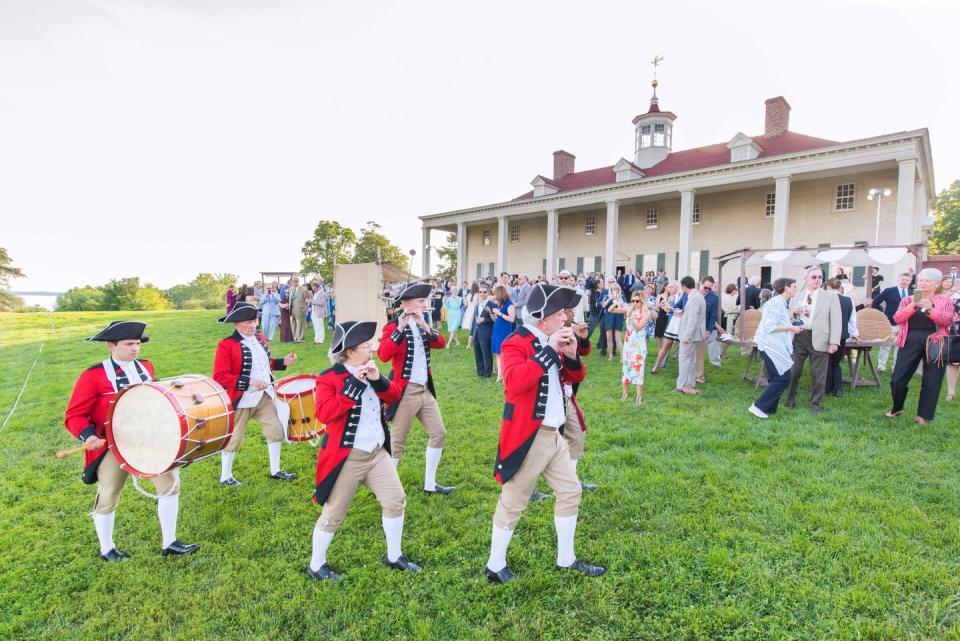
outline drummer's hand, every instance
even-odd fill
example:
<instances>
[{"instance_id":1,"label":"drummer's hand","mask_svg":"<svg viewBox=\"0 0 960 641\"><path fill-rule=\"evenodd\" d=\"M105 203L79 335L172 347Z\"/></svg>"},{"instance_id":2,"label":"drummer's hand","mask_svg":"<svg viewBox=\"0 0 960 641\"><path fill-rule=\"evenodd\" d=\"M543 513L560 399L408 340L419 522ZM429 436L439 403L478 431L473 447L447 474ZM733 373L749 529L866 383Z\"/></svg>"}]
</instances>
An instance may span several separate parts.
<instances>
[{"instance_id":1,"label":"drummer's hand","mask_svg":"<svg viewBox=\"0 0 960 641\"><path fill-rule=\"evenodd\" d=\"M259 379L250 379L250 385L253 389L257 391L261 391L269 387L269 382Z\"/></svg>"},{"instance_id":2,"label":"drummer's hand","mask_svg":"<svg viewBox=\"0 0 960 641\"><path fill-rule=\"evenodd\" d=\"M381 374L374 360L370 359L365 366L366 378L369 381L377 380L380 378Z\"/></svg>"},{"instance_id":3,"label":"drummer's hand","mask_svg":"<svg viewBox=\"0 0 960 641\"><path fill-rule=\"evenodd\" d=\"M86 450L94 450L99 449L107 445L107 443L105 439L100 438L95 435L92 435L84 441L84 446Z\"/></svg>"},{"instance_id":4,"label":"drummer's hand","mask_svg":"<svg viewBox=\"0 0 960 641\"><path fill-rule=\"evenodd\" d=\"M284 357L284 362L283 360L285 366L289 366L296 362L298 358L295 353L290 353Z\"/></svg>"}]
</instances>

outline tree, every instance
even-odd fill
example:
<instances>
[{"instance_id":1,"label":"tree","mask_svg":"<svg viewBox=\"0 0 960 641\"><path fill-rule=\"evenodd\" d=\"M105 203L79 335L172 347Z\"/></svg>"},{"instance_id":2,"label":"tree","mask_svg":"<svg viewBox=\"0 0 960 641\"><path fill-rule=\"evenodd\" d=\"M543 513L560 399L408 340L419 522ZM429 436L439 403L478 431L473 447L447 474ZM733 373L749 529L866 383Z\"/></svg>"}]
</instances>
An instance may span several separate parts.
<instances>
[{"instance_id":1,"label":"tree","mask_svg":"<svg viewBox=\"0 0 960 641\"><path fill-rule=\"evenodd\" d=\"M9 282L11 278L21 278L25 276L22 270L13 266L12 261L5 248L0 247L0 311L14 311L23 307L24 303L23 299L9 293L10 284Z\"/></svg>"},{"instance_id":2,"label":"tree","mask_svg":"<svg viewBox=\"0 0 960 641\"><path fill-rule=\"evenodd\" d=\"M85 286L72 288L57 298L56 307L56 311L97 311L103 308L104 293L102 288L98 287Z\"/></svg>"},{"instance_id":3,"label":"tree","mask_svg":"<svg viewBox=\"0 0 960 641\"><path fill-rule=\"evenodd\" d=\"M163 292L148 282L146 285L138 290L135 297L136 310L161 310L170 309L174 307L173 303L165 296Z\"/></svg>"},{"instance_id":4,"label":"tree","mask_svg":"<svg viewBox=\"0 0 960 641\"><path fill-rule=\"evenodd\" d=\"M960 180L955 180L951 185L940 193L934 205L934 226L930 241L929 254L960 254Z\"/></svg>"},{"instance_id":5,"label":"tree","mask_svg":"<svg viewBox=\"0 0 960 641\"><path fill-rule=\"evenodd\" d=\"M301 268L304 273L318 275L326 281L332 280L334 265L351 263L351 253L356 243L356 235L350 228L340 225L337 221L321 220L314 231L314 237L303 245Z\"/></svg>"},{"instance_id":6,"label":"tree","mask_svg":"<svg viewBox=\"0 0 960 641\"><path fill-rule=\"evenodd\" d=\"M373 221L368 221L366 226L362 228L360 236L356 243L352 263L365 263L376 262L378 255L377 249L379 248L380 259L385 262L389 262L402 269L406 268L407 258L403 250L393 244L381 232L381 226Z\"/></svg>"},{"instance_id":7,"label":"tree","mask_svg":"<svg viewBox=\"0 0 960 641\"><path fill-rule=\"evenodd\" d=\"M441 279L450 280L456 280L457 276L458 244L457 233L451 233L447 235L446 245L437 249L440 264L436 272L436 276Z\"/></svg>"},{"instance_id":8,"label":"tree","mask_svg":"<svg viewBox=\"0 0 960 641\"><path fill-rule=\"evenodd\" d=\"M177 309L218 309L224 306L225 299L225 293L230 285L235 285L238 277L232 274L220 274L200 273L193 280L186 284L178 284L165 291L165 295Z\"/></svg>"},{"instance_id":9,"label":"tree","mask_svg":"<svg viewBox=\"0 0 960 641\"><path fill-rule=\"evenodd\" d=\"M130 278L112 279L102 288L104 295L101 309L105 311L116 311L135 310L139 309L137 299L137 294L140 288L139 276Z\"/></svg>"}]
</instances>

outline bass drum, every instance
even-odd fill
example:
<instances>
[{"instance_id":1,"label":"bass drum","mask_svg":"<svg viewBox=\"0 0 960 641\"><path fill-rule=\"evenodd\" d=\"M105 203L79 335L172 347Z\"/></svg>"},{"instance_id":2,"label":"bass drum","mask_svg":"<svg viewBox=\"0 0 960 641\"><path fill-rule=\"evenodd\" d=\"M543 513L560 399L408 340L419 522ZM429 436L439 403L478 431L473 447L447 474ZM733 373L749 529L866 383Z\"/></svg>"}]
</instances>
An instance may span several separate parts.
<instances>
[{"instance_id":1,"label":"bass drum","mask_svg":"<svg viewBox=\"0 0 960 641\"><path fill-rule=\"evenodd\" d=\"M108 444L123 469L136 477L153 477L219 453L225 448L234 430L233 410L227 393L214 379L201 375L185 375L127 386L111 400L105 425Z\"/></svg>"}]
</instances>

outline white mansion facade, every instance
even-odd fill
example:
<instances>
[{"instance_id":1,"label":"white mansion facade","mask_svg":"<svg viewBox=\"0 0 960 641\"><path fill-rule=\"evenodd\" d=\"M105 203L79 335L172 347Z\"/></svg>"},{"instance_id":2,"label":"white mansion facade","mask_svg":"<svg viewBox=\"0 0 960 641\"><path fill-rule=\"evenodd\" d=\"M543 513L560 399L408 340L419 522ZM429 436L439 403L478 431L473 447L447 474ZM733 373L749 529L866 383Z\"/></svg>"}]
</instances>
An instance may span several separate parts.
<instances>
[{"instance_id":1,"label":"white mansion facade","mask_svg":"<svg viewBox=\"0 0 960 641\"><path fill-rule=\"evenodd\" d=\"M666 269L670 277L716 275L716 256L741 248L768 249L874 244L877 231L877 203L866 198L869 189L889 187L893 193L880 201L879 245L925 242L930 231L929 204L935 196L929 133L925 128L839 143L789 131L789 106L783 96L767 100L764 135L750 137L738 132L728 142L673 152L672 132L676 115L659 109L655 83L649 111L634 118L636 152L632 161L623 159L611 166L575 172L575 156L565 151L555 151L553 177L535 176L532 191L510 201L423 216L423 274L430 274L431 231L457 232L459 282L502 272L554 275L565 268L575 272ZM764 280L781 275L779 266L764 268Z\"/></svg>"}]
</instances>

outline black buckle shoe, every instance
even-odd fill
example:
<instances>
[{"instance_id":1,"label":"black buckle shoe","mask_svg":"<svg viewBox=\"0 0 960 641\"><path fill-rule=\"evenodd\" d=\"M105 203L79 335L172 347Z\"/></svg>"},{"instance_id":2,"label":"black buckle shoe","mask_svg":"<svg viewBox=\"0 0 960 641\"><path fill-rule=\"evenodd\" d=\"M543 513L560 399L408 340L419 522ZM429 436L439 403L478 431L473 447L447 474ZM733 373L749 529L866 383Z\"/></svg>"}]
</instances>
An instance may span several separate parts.
<instances>
[{"instance_id":1,"label":"black buckle shoe","mask_svg":"<svg viewBox=\"0 0 960 641\"><path fill-rule=\"evenodd\" d=\"M112 562L124 560L129 558L127 554L115 547L104 554L100 554L100 558L108 562Z\"/></svg>"},{"instance_id":2,"label":"black buckle shoe","mask_svg":"<svg viewBox=\"0 0 960 641\"><path fill-rule=\"evenodd\" d=\"M401 555L396 561L392 562L385 556L383 560L386 567L399 571L409 571L415 573L420 571L421 567L408 559L405 555Z\"/></svg>"},{"instance_id":3,"label":"black buckle shoe","mask_svg":"<svg viewBox=\"0 0 960 641\"><path fill-rule=\"evenodd\" d=\"M606 571L604 567L590 565L578 559L569 566L557 566L558 569L565 570L573 570L578 571L590 577L595 577L603 575Z\"/></svg>"},{"instance_id":4,"label":"black buckle shoe","mask_svg":"<svg viewBox=\"0 0 960 641\"><path fill-rule=\"evenodd\" d=\"M549 499L552 495L535 490L534 490L530 498L531 501L541 501Z\"/></svg>"},{"instance_id":5,"label":"black buckle shoe","mask_svg":"<svg viewBox=\"0 0 960 641\"><path fill-rule=\"evenodd\" d=\"M500 571L495 572L485 566L485 573L488 580L492 583L503 584L508 582L513 579L514 575L508 566L504 566Z\"/></svg>"},{"instance_id":6,"label":"black buckle shoe","mask_svg":"<svg viewBox=\"0 0 960 641\"><path fill-rule=\"evenodd\" d=\"M334 572L330 566L326 562L316 571L314 571L308 566L306 570L306 576L313 579L320 581L326 580L335 581L341 580L342 576Z\"/></svg>"},{"instance_id":7,"label":"black buckle shoe","mask_svg":"<svg viewBox=\"0 0 960 641\"><path fill-rule=\"evenodd\" d=\"M438 484L435 484L435 490L423 490L427 494L434 494L447 495L451 494L455 491L456 487L454 486L442 486Z\"/></svg>"},{"instance_id":8,"label":"black buckle shoe","mask_svg":"<svg viewBox=\"0 0 960 641\"><path fill-rule=\"evenodd\" d=\"M237 487L242 484L232 476L228 478L220 481L220 484L225 486L232 487Z\"/></svg>"},{"instance_id":9,"label":"black buckle shoe","mask_svg":"<svg viewBox=\"0 0 960 641\"><path fill-rule=\"evenodd\" d=\"M176 540L161 551L162 556L175 555L182 555L194 553L199 548L199 544L187 544L183 543L178 540Z\"/></svg>"},{"instance_id":10,"label":"black buckle shoe","mask_svg":"<svg viewBox=\"0 0 960 641\"><path fill-rule=\"evenodd\" d=\"M276 480L288 481L292 481L297 478L297 474L291 473L286 472L281 469L275 474L270 474L270 478Z\"/></svg>"},{"instance_id":11,"label":"black buckle shoe","mask_svg":"<svg viewBox=\"0 0 960 641\"><path fill-rule=\"evenodd\" d=\"M595 484L587 483L581 481L581 487L583 491L594 491L599 487Z\"/></svg>"}]
</instances>

